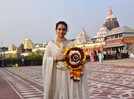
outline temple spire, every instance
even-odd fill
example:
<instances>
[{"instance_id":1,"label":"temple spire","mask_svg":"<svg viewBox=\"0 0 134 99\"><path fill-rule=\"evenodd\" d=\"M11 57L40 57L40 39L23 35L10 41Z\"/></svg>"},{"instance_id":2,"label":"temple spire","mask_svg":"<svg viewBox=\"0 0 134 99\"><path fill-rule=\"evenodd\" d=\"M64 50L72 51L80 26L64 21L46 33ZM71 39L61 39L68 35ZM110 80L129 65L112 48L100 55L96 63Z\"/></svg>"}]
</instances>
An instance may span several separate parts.
<instances>
[{"instance_id":1,"label":"temple spire","mask_svg":"<svg viewBox=\"0 0 134 99\"><path fill-rule=\"evenodd\" d=\"M120 26L118 20L117 19L113 14L113 13L111 6L108 10L106 19L105 20L105 24L104 22L105 28L106 26L108 30L113 30L111 29L116 28Z\"/></svg>"},{"instance_id":2,"label":"temple spire","mask_svg":"<svg viewBox=\"0 0 134 99\"><path fill-rule=\"evenodd\" d=\"M108 16L112 16L113 14L112 7L109 7L108 12Z\"/></svg>"}]
</instances>

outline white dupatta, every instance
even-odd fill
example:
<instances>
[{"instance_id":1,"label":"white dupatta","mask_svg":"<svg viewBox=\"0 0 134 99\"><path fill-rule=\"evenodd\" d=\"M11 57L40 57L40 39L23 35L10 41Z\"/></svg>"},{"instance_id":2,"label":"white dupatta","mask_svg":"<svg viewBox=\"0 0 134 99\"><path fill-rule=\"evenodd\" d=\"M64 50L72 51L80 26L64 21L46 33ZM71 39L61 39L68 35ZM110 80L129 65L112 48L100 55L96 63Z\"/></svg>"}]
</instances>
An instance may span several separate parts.
<instances>
[{"instance_id":1,"label":"white dupatta","mask_svg":"<svg viewBox=\"0 0 134 99\"><path fill-rule=\"evenodd\" d=\"M53 78L53 73L54 65L54 61L53 57L54 55L57 51L58 49L59 51L58 47L53 43L55 42L50 41L46 47L43 59L43 64L42 68L43 78L44 86L43 84L44 88L44 99L48 99L48 97L50 97L48 93L49 93L50 89L52 91L53 90L54 92L54 88L51 88L51 84L55 82L52 82Z\"/></svg>"}]
</instances>

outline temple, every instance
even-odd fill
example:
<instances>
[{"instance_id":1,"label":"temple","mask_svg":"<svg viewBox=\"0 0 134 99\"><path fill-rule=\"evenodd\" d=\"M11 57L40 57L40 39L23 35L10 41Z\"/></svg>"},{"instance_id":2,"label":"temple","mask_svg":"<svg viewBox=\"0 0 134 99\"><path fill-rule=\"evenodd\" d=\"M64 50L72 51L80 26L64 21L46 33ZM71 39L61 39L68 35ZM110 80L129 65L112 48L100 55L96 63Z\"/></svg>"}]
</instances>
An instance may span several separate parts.
<instances>
[{"instance_id":1,"label":"temple","mask_svg":"<svg viewBox=\"0 0 134 99\"><path fill-rule=\"evenodd\" d=\"M111 8L109 8L107 15L104 22L96 34L98 34L94 37L90 39L92 40L88 41L86 40L86 36L83 36L84 35L83 33L79 34L79 38L77 38L77 41L84 42L84 44L79 45L79 46L84 48L87 53L88 54L92 52L96 52L104 50L102 51L105 53L106 59L111 59L126 58L132 56L130 55L134 56L134 29L131 28L127 26L120 26L117 17L116 18L113 14L113 12ZM83 38L85 37L85 39Z\"/></svg>"},{"instance_id":2,"label":"temple","mask_svg":"<svg viewBox=\"0 0 134 99\"><path fill-rule=\"evenodd\" d=\"M109 8L107 16L105 20L104 26L107 27L108 30L112 30L112 29L120 27L119 23L117 19L113 14L113 12L111 8Z\"/></svg>"}]
</instances>

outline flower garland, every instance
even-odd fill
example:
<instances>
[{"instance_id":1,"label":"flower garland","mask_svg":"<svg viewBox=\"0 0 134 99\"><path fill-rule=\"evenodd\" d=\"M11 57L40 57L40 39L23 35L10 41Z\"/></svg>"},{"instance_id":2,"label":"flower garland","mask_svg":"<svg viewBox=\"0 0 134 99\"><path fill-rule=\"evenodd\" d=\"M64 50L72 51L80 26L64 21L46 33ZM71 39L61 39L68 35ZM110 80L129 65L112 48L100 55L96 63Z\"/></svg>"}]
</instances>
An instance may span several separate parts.
<instances>
[{"instance_id":1,"label":"flower garland","mask_svg":"<svg viewBox=\"0 0 134 99\"><path fill-rule=\"evenodd\" d=\"M69 68L70 72L70 78L74 80L75 81L79 81L81 76L82 76L83 72L83 68L85 63L86 57L86 56L82 48L77 47L74 47L70 48L66 48L65 51L65 63L68 68Z\"/></svg>"}]
</instances>

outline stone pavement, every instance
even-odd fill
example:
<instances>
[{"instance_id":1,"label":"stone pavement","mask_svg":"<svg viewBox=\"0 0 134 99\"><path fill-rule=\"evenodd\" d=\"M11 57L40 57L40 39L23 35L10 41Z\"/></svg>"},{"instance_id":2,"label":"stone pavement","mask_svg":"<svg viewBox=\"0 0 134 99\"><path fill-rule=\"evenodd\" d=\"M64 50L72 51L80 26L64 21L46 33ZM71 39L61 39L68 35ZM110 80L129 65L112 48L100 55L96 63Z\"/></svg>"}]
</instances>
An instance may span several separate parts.
<instances>
[{"instance_id":1,"label":"stone pavement","mask_svg":"<svg viewBox=\"0 0 134 99\"><path fill-rule=\"evenodd\" d=\"M11 87L7 81L5 79L1 72L1 69L0 71L0 99L20 99L20 98L16 93Z\"/></svg>"},{"instance_id":2,"label":"stone pavement","mask_svg":"<svg viewBox=\"0 0 134 99\"><path fill-rule=\"evenodd\" d=\"M27 79L36 83L42 86L43 83L42 78L42 70L41 66L25 66L23 67L8 67L7 69L16 74L20 76L25 79Z\"/></svg>"},{"instance_id":3,"label":"stone pavement","mask_svg":"<svg viewBox=\"0 0 134 99\"><path fill-rule=\"evenodd\" d=\"M112 60L108 60L104 61L104 64L109 64L119 66L132 67L134 67L134 59L126 58L128 59L124 59Z\"/></svg>"},{"instance_id":4,"label":"stone pavement","mask_svg":"<svg viewBox=\"0 0 134 99\"><path fill-rule=\"evenodd\" d=\"M133 65L133 60L129 59L124 59L122 60L115 60L104 62L104 64L100 64L96 62L92 63L88 62L90 63L86 64L87 72L87 81L86 79L88 89L87 92L88 90L89 99L134 99L134 68L132 67ZM13 72L26 78L27 79L29 79L42 85L41 66L30 66L28 67L19 67L18 69L14 68L9 68L7 69ZM127 68L130 67L131 65L131 68ZM125 66L124 64L125 62ZM127 66L129 67L126 67Z\"/></svg>"},{"instance_id":5,"label":"stone pavement","mask_svg":"<svg viewBox=\"0 0 134 99\"><path fill-rule=\"evenodd\" d=\"M88 73L88 87L89 99L134 99L134 68L127 68L117 67L110 65L101 65L94 63L90 63Z\"/></svg>"}]
</instances>

